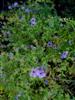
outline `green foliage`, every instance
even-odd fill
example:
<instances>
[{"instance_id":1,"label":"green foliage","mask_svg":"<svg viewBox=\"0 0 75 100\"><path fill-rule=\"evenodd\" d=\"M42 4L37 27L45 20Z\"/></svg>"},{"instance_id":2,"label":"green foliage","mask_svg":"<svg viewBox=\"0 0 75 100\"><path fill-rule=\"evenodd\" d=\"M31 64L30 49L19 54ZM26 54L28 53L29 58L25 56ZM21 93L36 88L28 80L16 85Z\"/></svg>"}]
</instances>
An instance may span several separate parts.
<instances>
[{"instance_id":1,"label":"green foliage","mask_svg":"<svg viewBox=\"0 0 75 100\"><path fill-rule=\"evenodd\" d=\"M23 10L21 5L18 10L15 8L7 12L0 14L0 15L2 19L5 14L8 20L8 21L2 28L0 37L4 37L0 39L0 43L3 47L0 47L0 96L1 100L14 100L18 98L20 100L67 100L71 100L71 96L73 100L75 100L75 93L73 89L74 87L75 89L75 80L72 78L75 77L74 70L75 72L75 62L74 64L75 58L75 20L68 18L61 18L56 15L54 11L52 16L52 9L46 6L44 7L36 3L37 4L32 4L28 6L23 6L24 8ZM47 75L46 77L41 79L37 78L31 78L29 74L32 68L38 66L43 66L46 71ZM61 59L61 55L63 51L68 51L69 53L67 57L63 60ZM32 26L30 23L31 18L35 18L36 20L36 24ZM4 45L6 45L1 42L5 40L9 40L9 42L5 49L4 50ZM52 47L49 46L47 42L52 41L53 45ZM25 12L26 8L30 8L31 12ZM47 79L48 83L46 85L45 82ZM8 37L7 33L9 33ZM12 46L12 48L9 47Z\"/></svg>"}]
</instances>

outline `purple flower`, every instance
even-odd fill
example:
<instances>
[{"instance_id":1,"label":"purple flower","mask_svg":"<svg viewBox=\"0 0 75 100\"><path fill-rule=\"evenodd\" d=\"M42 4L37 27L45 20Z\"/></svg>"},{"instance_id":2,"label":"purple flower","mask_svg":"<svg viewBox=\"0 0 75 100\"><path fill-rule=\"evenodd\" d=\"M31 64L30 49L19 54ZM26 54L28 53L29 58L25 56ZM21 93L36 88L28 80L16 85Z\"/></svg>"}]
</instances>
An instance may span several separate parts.
<instances>
[{"instance_id":1,"label":"purple flower","mask_svg":"<svg viewBox=\"0 0 75 100\"><path fill-rule=\"evenodd\" d=\"M37 73L37 77L42 78L46 76L46 74L47 73L43 72L37 70L36 75Z\"/></svg>"},{"instance_id":2,"label":"purple flower","mask_svg":"<svg viewBox=\"0 0 75 100\"><path fill-rule=\"evenodd\" d=\"M8 8L10 11L12 8L12 6L9 5Z\"/></svg>"},{"instance_id":3,"label":"purple flower","mask_svg":"<svg viewBox=\"0 0 75 100\"><path fill-rule=\"evenodd\" d=\"M18 6L18 2L14 2L13 4L8 6L8 8L9 10Z\"/></svg>"},{"instance_id":4,"label":"purple flower","mask_svg":"<svg viewBox=\"0 0 75 100\"><path fill-rule=\"evenodd\" d=\"M44 81L45 85L48 85L48 80L46 80Z\"/></svg>"},{"instance_id":5,"label":"purple flower","mask_svg":"<svg viewBox=\"0 0 75 100\"><path fill-rule=\"evenodd\" d=\"M37 25L36 24L36 19L35 18L31 18L30 22L31 26Z\"/></svg>"},{"instance_id":6,"label":"purple flower","mask_svg":"<svg viewBox=\"0 0 75 100\"><path fill-rule=\"evenodd\" d=\"M63 59L67 58L68 54L68 51L64 51L61 55L61 59Z\"/></svg>"},{"instance_id":7,"label":"purple flower","mask_svg":"<svg viewBox=\"0 0 75 100\"><path fill-rule=\"evenodd\" d=\"M25 11L26 13L30 13L32 11L28 8L26 8Z\"/></svg>"},{"instance_id":8,"label":"purple flower","mask_svg":"<svg viewBox=\"0 0 75 100\"><path fill-rule=\"evenodd\" d=\"M36 71L37 70L33 68L30 73L30 76L33 77L37 77Z\"/></svg>"},{"instance_id":9,"label":"purple flower","mask_svg":"<svg viewBox=\"0 0 75 100\"><path fill-rule=\"evenodd\" d=\"M18 6L18 2L14 2L14 4L12 4L12 6L13 8Z\"/></svg>"},{"instance_id":10,"label":"purple flower","mask_svg":"<svg viewBox=\"0 0 75 100\"><path fill-rule=\"evenodd\" d=\"M50 41L48 41L47 46L49 47L53 47L53 43Z\"/></svg>"},{"instance_id":11,"label":"purple flower","mask_svg":"<svg viewBox=\"0 0 75 100\"><path fill-rule=\"evenodd\" d=\"M34 77L42 78L46 77L46 74L43 68L39 67L35 68L33 68L30 73L30 76L36 78Z\"/></svg>"}]
</instances>

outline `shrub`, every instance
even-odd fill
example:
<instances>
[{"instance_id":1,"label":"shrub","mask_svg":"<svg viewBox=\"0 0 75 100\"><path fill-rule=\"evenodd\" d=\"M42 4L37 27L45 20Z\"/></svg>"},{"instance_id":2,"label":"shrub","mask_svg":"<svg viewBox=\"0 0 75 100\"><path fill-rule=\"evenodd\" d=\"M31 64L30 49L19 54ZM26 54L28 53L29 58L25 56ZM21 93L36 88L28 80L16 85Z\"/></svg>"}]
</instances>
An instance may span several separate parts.
<instances>
[{"instance_id":1,"label":"shrub","mask_svg":"<svg viewBox=\"0 0 75 100\"><path fill-rule=\"evenodd\" d=\"M6 100L12 100L16 99L27 100L52 100L68 100L75 99L75 62L75 20L68 18L61 18L54 14L53 15L49 6L40 6L39 4L35 3L30 5L25 5L19 6L19 9L13 8L6 12L1 12L0 17L3 21L4 17L2 16L6 16L7 22L2 25L1 30L0 39L0 43L3 47L5 44L6 48L7 49L0 47L0 98ZM6 46L6 41L8 41L9 39L9 44L8 42ZM33 77L33 75L35 76L37 77ZM12 46L12 48L9 47Z\"/></svg>"}]
</instances>

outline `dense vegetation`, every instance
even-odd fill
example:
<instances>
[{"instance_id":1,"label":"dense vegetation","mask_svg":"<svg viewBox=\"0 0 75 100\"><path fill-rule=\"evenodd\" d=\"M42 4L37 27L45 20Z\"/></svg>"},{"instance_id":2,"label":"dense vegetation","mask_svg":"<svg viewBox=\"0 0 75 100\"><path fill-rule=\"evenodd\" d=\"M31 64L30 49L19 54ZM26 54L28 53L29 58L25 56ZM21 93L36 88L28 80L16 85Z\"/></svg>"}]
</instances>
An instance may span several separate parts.
<instances>
[{"instance_id":1,"label":"dense vegetation","mask_svg":"<svg viewBox=\"0 0 75 100\"><path fill-rule=\"evenodd\" d=\"M27 5L30 1L32 3L37 2L43 4L41 3L45 3L49 5L50 7L51 3L52 3L54 7L55 8L58 15L62 17L73 17L74 19L75 15L74 12L75 14L75 0L0 0L0 11L4 9L5 10L7 10L9 5L15 3L13 2L18 2L19 4L23 4L25 2ZM60 9L60 10L59 11L59 9Z\"/></svg>"},{"instance_id":2,"label":"dense vegetation","mask_svg":"<svg viewBox=\"0 0 75 100\"><path fill-rule=\"evenodd\" d=\"M75 100L75 49L75 22L74 18L73 13L70 12L70 17L66 11L65 14L61 19L62 13L61 16L58 16L54 5L52 1L48 3L41 3L40 0L38 2L27 2L27 6L24 2L24 4L20 5L16 2L8 6L9 10L1 12L0 15L0 100L51 100ZM63 4L64 2L60 3ZM65 18L63 17L66 16Z\"/></svg>"}]
</instances>

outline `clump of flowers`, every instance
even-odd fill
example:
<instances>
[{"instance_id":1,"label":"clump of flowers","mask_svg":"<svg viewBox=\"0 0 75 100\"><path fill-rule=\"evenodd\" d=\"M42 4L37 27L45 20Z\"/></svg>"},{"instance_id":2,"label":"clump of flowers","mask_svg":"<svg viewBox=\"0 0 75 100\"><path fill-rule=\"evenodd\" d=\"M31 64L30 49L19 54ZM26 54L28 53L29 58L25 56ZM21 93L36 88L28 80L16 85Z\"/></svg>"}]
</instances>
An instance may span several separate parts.
<instances>
[{"instance_id":1,"label":"clump of flowers","mask_svg":"<svg viewBox=\"0 0 75 100\"><path fill-rule=\"evenodd\" d=\"M14 2L13 4L8 6L8 9L11 10L13 8L18 7L18 2Z\"/></svg>"},{"instance_id":2,"label":"clump of flowers","mask_svg":"<svg viewBox=\"0 0 75 100\"><path fill-rule=\"evenodd\" d=\"M61 55L61 59L66 59L68 55L68 51L64 51Z\"/></svg>"},{"instance_id":3,"label":"clump of flowers","mask_svg":"<svg viewBox=\"0 0 75 100\"><path fill-rule=\"evenodd\" d=\"M42 78L46 77L46 73L44 69L41 67L36 67L38 68L33 68L29 74L30 74L30 77L35 77L33 78L39 77L37 78Z\"/></svg>"},{"instance_id":4,"label":"clump of flowers","mask_svg":"<svg viewBox=\"0 0 75 100\"><path fill-rule=\"evenodd\" d=\"M30 22L31 26L37 25L36 24L36 19L34 17L30 19Z\"/></svg>"}]
</instances>

